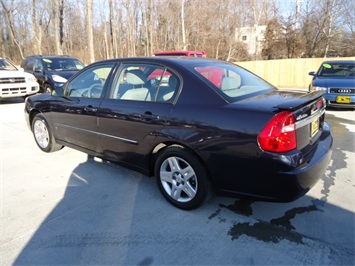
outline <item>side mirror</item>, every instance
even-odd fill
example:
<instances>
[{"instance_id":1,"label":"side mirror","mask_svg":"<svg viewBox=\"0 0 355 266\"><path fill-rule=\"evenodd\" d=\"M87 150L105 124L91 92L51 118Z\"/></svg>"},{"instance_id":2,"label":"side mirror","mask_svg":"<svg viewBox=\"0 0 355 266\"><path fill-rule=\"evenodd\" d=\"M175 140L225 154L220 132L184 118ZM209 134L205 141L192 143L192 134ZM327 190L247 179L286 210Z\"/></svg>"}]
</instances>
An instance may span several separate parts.
<instances>
[{"instance_id":1,"label":"side mirror","mask_svg":"<svg viewBox=\"0 0 355 266\"><path fill-rule=\"evenodd\" d=\"M51 93L52 96L57 97L61 97L65 94L64 93L63 87L58 87L54 89Z\"/></svg>"},{"instance_id":2,"label":"side mirror","mask_svg":"<svg viewBox=\"0 0 355 266\"><path fill-rule=\"evenodd\" d=\"M34 70L34 72L39 73L43 73L43 69L40 67L36 67Z\"/></svg>"},{"instance_id":3,"label":"side mirror","mask_svg":"<svg viewBox=\"0 0 355 266\"><path fill-rule=\"evenodd\" d=\"M317 74L313 71L308 73L308 74L312 76L315 76Z\"/></svg>"}]
</instances>

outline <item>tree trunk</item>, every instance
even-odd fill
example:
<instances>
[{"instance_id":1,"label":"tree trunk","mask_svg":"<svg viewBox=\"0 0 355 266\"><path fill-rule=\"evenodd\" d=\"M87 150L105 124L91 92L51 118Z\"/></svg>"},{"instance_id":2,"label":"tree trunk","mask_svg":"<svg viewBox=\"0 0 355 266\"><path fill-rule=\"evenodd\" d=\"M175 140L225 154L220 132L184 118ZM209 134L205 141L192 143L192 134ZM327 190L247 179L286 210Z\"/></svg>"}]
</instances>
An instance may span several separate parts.
<instances>
[{"instance_id":1,"label":"tree trunk","mask_svg":"<svg viewBox=\"0 0 355 266\"><path fill-rule=\"evenodd\" d=\"M181 0L181 24L182 30L181 28L182 32L182 40L183 50L186 50L187 49L186 38L185 25L184 10L185 0Z\"/></svg>"},{"instance_id":2,"label":"tree trunk","mask_svg":"<svg viewBox=\"0 0 355 266\"><path fill-rule=\"evenodd\" d=\"M113 4L112 0L109 0L109 29L110 33L109 38L111 48L110 50L108 46L108 58L112 58L114 53L115 45L114 41L115 35L114 37L113 20L113 14L114 10L113 8Z\"/></svg>"},{"instance_id":3,"label":"tree trunk","mask_svg":"<svg viewBox=\"0 0 355 266\"><path fill-rule=\"evenodd\" d=\"M17 46L20 53L21 58L24 58L22 48L16 36L16 29L14 25L14 21L13 12L8 9L5 4L3 0L1 0L1 4L3 8L3 12L5 13L5 22L10 32L10 35L12 40L16 45ZM13 57L14 57L14 55L10 56Z\"/></svg>"},{"instance_id":4,"label":"tree trunk","mask_svg":"<svg viewBox=\"0 0 355 266\"><path fill-rule=\"evenodd\" d=\"M60 46L59 29L57 12L59 9L59 0L53 0L52 5L52 11L51 13L52 21L54 36L55 54L58 55L62 55L61 44Z\"/></svg>"},{"instance_id":5,"label":"tree trunk","mask_svg":"<svg viewBox=\"0 0 355 266\"><path fill-rule=\"evenodd\" d=\"M93 15L92 10L93 0L87 0L87 39L88 49L90 57L90 63L93 63L95 60L94 48L93 41L93 19L92 21Z\"/></svg>"},{"instance_id":6,"label":"tree trunk","mask_svg":"<svg viewBox=\"0 0 355 266\"><path fill-rule=\"evenodd\" d=\"M61 51L63 50L64 38L64 0L61 0L59 4L59 42L61 50Z\"/></svg>"}]
</instances>

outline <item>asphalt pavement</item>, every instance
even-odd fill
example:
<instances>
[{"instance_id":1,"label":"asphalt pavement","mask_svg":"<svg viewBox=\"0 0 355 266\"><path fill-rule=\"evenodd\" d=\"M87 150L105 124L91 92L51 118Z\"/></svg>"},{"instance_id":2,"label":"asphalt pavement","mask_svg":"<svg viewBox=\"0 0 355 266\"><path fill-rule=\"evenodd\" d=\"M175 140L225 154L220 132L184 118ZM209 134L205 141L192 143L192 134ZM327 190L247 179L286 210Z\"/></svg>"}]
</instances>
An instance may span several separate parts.
<instances>
[{"instance_id":1,"label":"asphalt pavement","mask_svg":"<svg viewBox=\"0 0 355 266\"><path fill-rule=\"evenodd\" d=\"M291 203L258 202L212 195L201 208L191 211L183 211L175 208L165 201L156 187L155 180L112 163L89 157L85 154L68 148L49 154L41 152L25 122L23 113L24 103L22 99L0 100L1 150L0 180L1 198L1 224L0 265L192 265L301 265L355 265L355 229L355 110L326 110L326 119L330 124L334 140L332 159L322 180L305 196Z\"/></svg>"}]
</instances>

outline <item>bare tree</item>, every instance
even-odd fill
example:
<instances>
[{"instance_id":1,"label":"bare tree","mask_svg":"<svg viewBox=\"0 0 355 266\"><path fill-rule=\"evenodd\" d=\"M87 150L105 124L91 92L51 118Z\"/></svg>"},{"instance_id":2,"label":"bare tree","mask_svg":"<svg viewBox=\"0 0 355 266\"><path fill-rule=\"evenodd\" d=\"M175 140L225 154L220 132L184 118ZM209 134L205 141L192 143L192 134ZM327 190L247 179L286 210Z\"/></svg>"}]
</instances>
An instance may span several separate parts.
<instances>
[{"instance_id":1,"label":"bare tree","mask_svg":"<svg viewBox=\"0 0 355 266\"><path fill-rule=\"evenodd\" d=\"M238 32L244 27L257 31L274 17L278 21L279 41L269 39L268 47L264 47L264 58L309 56L325 56L334 53L351 56L355 54L353 47L355 38L353 9L355 4L353 0L300 0L295 11L288 6L289 15L279 10L283 2L278 0L147 0L104 0L100 1L86 0L0 0L0 53L16 61L31 53L54 54L70 54L88 63L104 58L143 55L151 55L156 51L180 49L203 50L211 57L234 61L261 57L257 52L248 53L246 43L238 39ZM260 40L254 39L255 46L260 46Z\"/></svg>"},{"instance_id":2,"label":"bare tree","mask_svg":"<svg viewBox=\"0 0 355 266\"><path fill-rule=\"evenodd\" d=\"M327 57L333 37L335 37L338 33L339 35L339 30L340 26L344 26L338 20L337 22L337 18L344 16L346 12L346 8L348 5L349 0L326 0L324 4L323 13L326 18L325 25L323 32L325 36L326 40L326 42L324 50L324 57Z\"/></svg>"},{"instance_id":3,"label":"bare tree","mask_svg":"<svg viewBox=\"0 0 355 266\"><path fill-rule=\"evenodd\" d=\"M181 0L181 24L182 40L182 49L185 50L187 49L186 35L185 28L185 9L184 4L185 6L185 0Z\"/></svg>"},{"instance_id":4,"label":"bare tree","mask_svg":"<svg viewBox=\"0 0 355 266\"><path fill-rule=\"evenodd\" d=\"M94 62L95 61L95 57L93 41L93 7L92 9L93 4L93 0L87 0L87 39L88 49L90 57L90 63Z\"/></svg>"},{"instance_id":5,"label":"bare tree","mask_svg":"<svg viewBox=\"0 0 355 266\"><path fill-rule=\"evenodd\" d=\"M60 41L60 38L58 18L59 18L58 14L60 9L60 5L59 0L53 0L51 3L51 15L52 21L53 31L55 54L60 55L64 54L62 52Z\"/></svg>"},{"instance_id":6,"label":"bare tree","mask_svg":"<svg viewBox=\"0 0 355 266\"><path fill-rule=\"evenodd\" d=\"M11 40L16 46L21 56L21 58L24 58L23 54L23 50L21 46L19 38L17 32L16 27L14 21L15 23L14 13L16 9L14 6L14 2L13 0L11 1L9 7L5 4L4 0L1 0L0 2L3 9L4 16L5 18L5 22L7 26ZM11 50L7 51L14 57L14 55Z\"/></svg>"}]
</instances>

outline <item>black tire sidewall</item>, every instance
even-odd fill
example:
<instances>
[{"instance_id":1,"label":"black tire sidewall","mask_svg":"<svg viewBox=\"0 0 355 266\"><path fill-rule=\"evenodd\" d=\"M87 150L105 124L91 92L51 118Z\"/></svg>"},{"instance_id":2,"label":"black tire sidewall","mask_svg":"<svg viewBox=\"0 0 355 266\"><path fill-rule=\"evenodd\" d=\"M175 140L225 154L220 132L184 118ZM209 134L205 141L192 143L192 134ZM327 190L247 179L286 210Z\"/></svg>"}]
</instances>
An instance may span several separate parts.
<instances>
[{"instance_id":1,"label":"black tire sidewall","mask_svg":"<svg viewBox=\"0 0 355 266\"><path fill-rule=\"evenodd\" d=\"M181 209L188 210L194 209L202 205L208 195L209 191L209 182L207 173L204 167L197 157L190 152L185 149L181 147L176 146L172 146L164 149L159 155L155 164L155 173L157 185L161 193L167 201L176 207ZM187 202L179 202L170 197L165 190L162 185L160 177L160 169L164 161L170 157L178 157L186 161L193 169L196 175L198 186L197 191L195 197L191 200Z\"/></svg>"}]
</instances>

